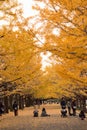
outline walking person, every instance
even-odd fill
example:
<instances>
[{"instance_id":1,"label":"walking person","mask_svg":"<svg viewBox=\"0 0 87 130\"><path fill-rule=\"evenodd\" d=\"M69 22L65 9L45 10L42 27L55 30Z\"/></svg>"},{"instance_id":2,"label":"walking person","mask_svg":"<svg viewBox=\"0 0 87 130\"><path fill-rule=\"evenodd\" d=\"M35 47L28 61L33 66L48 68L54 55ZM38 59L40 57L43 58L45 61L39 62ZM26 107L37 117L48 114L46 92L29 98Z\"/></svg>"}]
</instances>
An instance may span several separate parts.
<instances>
[{"instance_id":1,"label":"walking person","mask_svg":"<svg viewBox=\"0 0 87 130\"><path fill-rule=\"evenodd\" d=\"M14 116L17 116L18 114L18 105L16 101L13 103Z\"/></svg>"}]
</instances>

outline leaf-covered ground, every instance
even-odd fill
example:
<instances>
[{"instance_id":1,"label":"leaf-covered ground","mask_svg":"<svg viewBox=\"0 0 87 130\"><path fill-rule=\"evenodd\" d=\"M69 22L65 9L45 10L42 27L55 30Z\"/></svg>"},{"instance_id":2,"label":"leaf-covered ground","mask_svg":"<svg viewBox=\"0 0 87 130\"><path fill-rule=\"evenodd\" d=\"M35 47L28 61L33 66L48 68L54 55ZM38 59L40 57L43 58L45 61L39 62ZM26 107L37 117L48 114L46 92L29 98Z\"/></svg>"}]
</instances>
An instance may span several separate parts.
<instances>
[{"instance_id":1,"label":"leaf-covered ground","mask_svg":"<svg viewBox=\"0 0 87 130\"><path fill-rule=\"evenodd\" d=\"M1 116L0 117L0 130L87 130L87 119L83 120L81 120L78 116L78 112L77 115L75 117L71 116L67 116L66 118L62 118L60 114L60 109L58 104L47 104L49 105L40 106L39 113L39 117L33 117L33 112L34 108L33 107L25 108L24 110L20 110L19 113L20 114L16 117L14 117L13 112L11 112L8 114ZM51 115L50 117L40 117L42 107L45 107L47 111L47 113Z\"/></svg>"}]
</instances>

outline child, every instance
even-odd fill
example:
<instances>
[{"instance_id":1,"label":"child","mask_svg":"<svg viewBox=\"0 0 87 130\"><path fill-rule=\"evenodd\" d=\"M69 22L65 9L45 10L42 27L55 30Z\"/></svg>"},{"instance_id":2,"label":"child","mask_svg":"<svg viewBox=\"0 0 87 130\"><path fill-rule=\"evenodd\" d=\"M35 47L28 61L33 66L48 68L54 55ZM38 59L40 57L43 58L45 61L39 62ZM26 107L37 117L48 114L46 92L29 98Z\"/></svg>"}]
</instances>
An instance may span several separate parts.
<instances>
[{"instance_id":1,"label":"child","mask_svg":"<svg viewBox=\"0 0 87 130\"><path fill-rule=\"evenodd\" d=\"M41 117L50 116L50 115L46 113L46 109L44 107L42 110Z\"/></svg>"},{"instance_id":2,"label":"child","mask_svg":"<svg viewBox=\"0 0 87 130\"><path fill-rule=\"evenodd\" d=\"M82 119L80 120L84 120L85 116L85 114L83 110L81 110L79 114L79 117Z\"/></svg>"},{"instance_id":3,"label":"child","mask_svg":"<svg viewBox=\"0 0 87 130\"><path fill-rule=\"evenodd\" d=\"M36 109L33 111L34 117L38 117L38 110Z\"/></svg>"},{"instance_id":4,"label":"child","mask_svg":"<svg viewBox=\"0 0 87 130\"><path fill-rule=\"evenodd\" d=\"M62 109L61 112L61 117L67 117L67 110L66 109Z\"/></svg>"}]
</instances>

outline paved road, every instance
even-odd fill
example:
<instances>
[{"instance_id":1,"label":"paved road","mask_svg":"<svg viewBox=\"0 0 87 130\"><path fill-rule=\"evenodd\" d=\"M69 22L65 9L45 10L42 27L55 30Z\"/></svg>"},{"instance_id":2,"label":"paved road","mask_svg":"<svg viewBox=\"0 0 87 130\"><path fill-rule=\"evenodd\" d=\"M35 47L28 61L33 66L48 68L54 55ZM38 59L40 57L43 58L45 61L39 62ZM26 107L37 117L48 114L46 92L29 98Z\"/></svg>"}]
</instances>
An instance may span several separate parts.
<instances>
[{"instance_id":1,"label":"paved road","mask_svg":"<svg viewBox=\"0 0 87 130\"><path fill-rule=\"evenodd\" d=\"M41 110L43 106L40 107L39 112L39 117L33 117L33 109L34 111L33 107L27 108L26 108L23 110L19 111L19 115L16 117L15 118L12 112L11 112L8 114L4 115L1 117L0 118L0 130L87 130L87 119L83 120L80 120L77 113L77 116L73 117L74 116L69 116L66 118L62 118L60 115L60 110L58 105L56 104L51 104L49 105L45 105L45 107L47 111L48 114L52 114L51 115L50 117L40 117L41 111Z\"/></svg>"}]
</instances>

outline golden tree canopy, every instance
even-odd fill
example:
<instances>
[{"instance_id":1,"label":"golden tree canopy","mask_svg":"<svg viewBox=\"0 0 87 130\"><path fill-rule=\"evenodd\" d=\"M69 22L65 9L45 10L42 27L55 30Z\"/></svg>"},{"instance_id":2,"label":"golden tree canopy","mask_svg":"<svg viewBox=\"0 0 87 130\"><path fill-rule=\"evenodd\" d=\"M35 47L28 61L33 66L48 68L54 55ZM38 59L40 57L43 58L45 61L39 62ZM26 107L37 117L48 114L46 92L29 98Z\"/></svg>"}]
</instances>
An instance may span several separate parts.
<instances>
[{"instance_id":1,"label":"golden tree canopy","mask_svg":"<svg viewBox=\"0 0 87 130\"><path fill-rule=\"evenodd\" d=\"M87 16L87 0L47 0L49 1L43 0L35 0L35 4L33 8L37 10L39 15L39 16L36 17L36 22L35 20L36 26L34 23L35 31L36 29L37 23L40 23L41 26L38 26L38 28L37 32L40 39L44 39L43 45L45 46L43 48L44 52L48 51L52 53L52 55L57 61L55 68L58 73L62 78L63 79L58 82L61 82L62 86L59 87L65 86L63 87L63 91L64 89L68 92L69 90L76 95L80 95L81 94L86 96L87 94ZM61 81L65 80L64 81L64 82Z\"/></svg>"}]
</instances>

